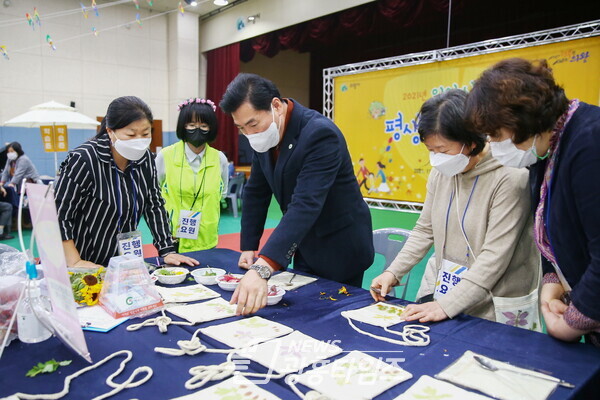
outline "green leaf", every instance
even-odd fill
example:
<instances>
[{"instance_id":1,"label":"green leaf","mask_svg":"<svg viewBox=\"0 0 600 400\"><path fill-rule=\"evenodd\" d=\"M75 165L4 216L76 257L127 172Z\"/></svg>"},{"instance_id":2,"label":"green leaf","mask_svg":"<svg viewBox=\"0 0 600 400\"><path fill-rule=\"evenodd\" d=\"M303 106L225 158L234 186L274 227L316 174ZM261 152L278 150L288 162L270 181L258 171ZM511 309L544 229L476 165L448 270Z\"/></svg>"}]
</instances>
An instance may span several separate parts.
<instances>
[{"instance_id":1,"label":"green leaf","mask_svg":"<svg viewBox=\"0 0 600 400\"><path fill-rule=\"evenodd\" d=\"M43 363L40 362L29 370L26 374L27 377L34 377L41 373L51 373L57 370L59 366L65 366L70 364L73 360L66 360L58 362L53 359Z\"/></svg>"}]
</instances>

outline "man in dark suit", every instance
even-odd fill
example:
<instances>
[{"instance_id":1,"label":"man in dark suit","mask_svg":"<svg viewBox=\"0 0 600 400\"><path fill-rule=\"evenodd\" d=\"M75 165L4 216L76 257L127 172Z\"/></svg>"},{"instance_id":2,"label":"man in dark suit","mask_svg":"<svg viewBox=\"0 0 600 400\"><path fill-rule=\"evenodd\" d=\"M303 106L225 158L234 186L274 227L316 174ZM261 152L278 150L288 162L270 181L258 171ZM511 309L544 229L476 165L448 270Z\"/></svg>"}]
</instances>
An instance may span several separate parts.
<instances>
[{"instance_id":1,"label":"man in dark suit","mask_svg":"<svg viewBox=\"0 0 600 400\"><path fill-rule=\"evenodd\" d=\"M370 212L360 192L344 137L334 123L319 113L304 107L294 100L281 98L278 88L271 82L257 75L244 73L238 75L229 85L220 104L223 111L231 115L240 132L245 135L254 151L250 178L243 191L240 267L249 269L234 294L231 303L238 303L238 314L247 314L255 312L266 305L267 293L266 281L274 271L284 268L294 259L294 268L343 283L360 287L364 271L372 264L374 255ZM276 198L283 214L281 221L255 259L272 195Z\"/></svg>"}]
</instances>

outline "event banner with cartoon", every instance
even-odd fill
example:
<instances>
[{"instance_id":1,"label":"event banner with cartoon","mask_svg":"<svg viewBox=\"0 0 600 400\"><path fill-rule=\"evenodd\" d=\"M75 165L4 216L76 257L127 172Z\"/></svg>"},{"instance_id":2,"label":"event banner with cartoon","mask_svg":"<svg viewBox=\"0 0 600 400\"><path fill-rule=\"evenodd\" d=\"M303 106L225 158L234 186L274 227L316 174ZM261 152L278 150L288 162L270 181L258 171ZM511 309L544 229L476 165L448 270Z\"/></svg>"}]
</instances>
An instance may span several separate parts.
<instances>
[{"instance_id":1,"label":"event banner with cartoon","mask_svg":"<svg viewBox=\"0 0 600 400\"><path fill-rule=\"evenodd\" d=\"M423 102L433 96L451 88L457 88L468 91L482 71L502 59L516 57L531 59L547 59L553 69L557 81L564 87L569 98L578 98L583 101L598 105L600 96L600 36L545 45L414 66L401 67L338 77L334 78L334 120L346 137L358 182L364 196L370 198L423 203L425 198L427 177L431 169L428 150L420 141L415 121L416 115Z\"/></svg>"}]
</instances>

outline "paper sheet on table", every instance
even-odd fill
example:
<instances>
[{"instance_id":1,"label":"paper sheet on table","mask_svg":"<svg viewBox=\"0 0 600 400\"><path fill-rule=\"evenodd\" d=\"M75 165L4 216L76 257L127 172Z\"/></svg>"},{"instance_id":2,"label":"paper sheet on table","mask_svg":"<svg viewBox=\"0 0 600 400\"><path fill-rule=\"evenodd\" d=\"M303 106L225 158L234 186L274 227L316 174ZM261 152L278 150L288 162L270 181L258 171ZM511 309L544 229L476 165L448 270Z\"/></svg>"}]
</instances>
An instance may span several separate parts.
<instances>
[{"instance_id":1,"label":"paper sheet on table","mask_svg":"<svg viewBox=\"0 0 600 400\"><path fill-rule=\"evenodd\" d=\"M510 369L511 371L500 370L490 371L482 368L473 356L477 354L467 350L461 357L448 367L434 377L465 387L474 389L499 399L506 400L545 400L557 388L556 383L536 377L513 372L514 371L543 376L543 374L520 368L480 355L483 359L487 359L496 366Z\"/></svg>"},{"instance_id":2,"label":"paper sheet on table","mask_svg":"<svg viewBox=\"0 0 600 400\"><path fill-rule=\"evenodd\" d=\"M467 391L452 384L436 379L426 375L424 375L407 390L393 400L421 400L425 399L462 400L488 400L491 398L479 394Z\"/></svg>"},{"instance_id":3,"label":"paper sheet on table","mask_svg":"<svg viewBox=\"0 0 600 400\"><path fill-rule=\"evenodd\" d=\"M126 321L130 318L126 317L115 319L110 315L100 306L96 305L96 306L78 308L77 313L83 330L99 332L107 332Z\"/></svg>"},{"instance_id":4,"label":"paper sheet on table","mask_svg":"<svg viewBox=\"0 0 600 400\"><path fill-rule=\"evenodd\" d=\"M317 278L296 274L292 280L293 273L287 271L274 275L267 281L269 286L275 285L280 287L287 291L290 291L311 283L317 280ZM291 285L285 285L291 281L292 279Z\"/></svg>"}]
</instances>

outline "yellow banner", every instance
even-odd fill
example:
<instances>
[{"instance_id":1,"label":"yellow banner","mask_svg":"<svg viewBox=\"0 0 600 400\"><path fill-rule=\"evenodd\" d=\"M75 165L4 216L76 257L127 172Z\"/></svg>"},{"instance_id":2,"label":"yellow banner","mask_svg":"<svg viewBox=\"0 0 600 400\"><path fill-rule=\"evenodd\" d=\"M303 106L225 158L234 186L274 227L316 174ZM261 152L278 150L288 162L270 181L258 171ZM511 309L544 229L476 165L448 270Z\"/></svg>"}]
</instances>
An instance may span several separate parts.
<instances>
[{"instance_id":1,"label":"yellow banner","mask_svg":"<svg viewBox=\"0 0 600 400\"><path fill-rule=\"evenodd\" d=\"M425 198L427 177L431 169L428 151L421 143L415 125L415 117L423 102L433 96L451 88L456 88L469 91L473 83L484 70L502 59L517 57L532 59L547 59L553 69L556 80L564 87L569 98L577 98L592 105L600 102L600 36L563 42L459 59L338 77L334 79L334 121L345 135L349 147L358 181L365 197L400 201L423 202Z\"/></svg>"},{"instance_id":2,"label":"yellow banner","mask_svg":"<svg viewBox=\"0 0 600 400\"><path fill-rule=\"evenodd\" d=\"M42 138L42 142L44 147L44 152L59 152L68 151L68 131L66 125L58 125L56 126L40 126L40 130Z\"/></svg>"},{"instance_id":3,"label":"yellow banner","mask_svg":"<svg viewBox=\"0 0 600 400\"><path fill-rule=\"evenodd\" d=\"M59 152L63 152L68 150L68 142L67 125L62 125L60 126L55 126L54 137L54 145L55 151Z\"/></svg>"}]
</instances>

